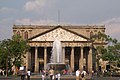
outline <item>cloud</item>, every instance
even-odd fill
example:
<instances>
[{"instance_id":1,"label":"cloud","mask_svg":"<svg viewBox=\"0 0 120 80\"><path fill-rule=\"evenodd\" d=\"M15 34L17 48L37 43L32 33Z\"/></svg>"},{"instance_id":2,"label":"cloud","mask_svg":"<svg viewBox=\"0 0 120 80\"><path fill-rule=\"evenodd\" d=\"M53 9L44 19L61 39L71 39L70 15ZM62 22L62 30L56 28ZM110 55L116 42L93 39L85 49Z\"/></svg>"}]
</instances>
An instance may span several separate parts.
<instances>
[{"instance_id":1,"label":"cloud","mask_svg":"<svg viewBox=\"0 0 120 80\"><path fill-rule=\"evenodd\" d=\"M24 7L25 7L25 10L28 11L38 10L43 7L45 6L46 2L46 0L31 0L27 2Z\"/></svg>"},{"instance_id":2,"label":"cloud","mask_svg":"<svg viewBox=\"0 0 120 80\"><path fill-rule=\"evenodd\" d=\"M52 20L33 20L26 18L22 19L17 19L15 22L18 24L31 24L35 25L33 24L38 25L36 24L41 25L46 25L55 24L56 22Z\"/></svg>"},{"instance_id":3,"label":"cloud","mask_svg":"<svg viewBox=\"0 0 120 80\"><path fill-rule=\"evenodd\" d=\"M15 12L15 9L11 8L3 7L1 8L0 9L0 13L4 13Z\"/></svg>"},{"instance_id":4,"label":"cloud","mask_svg":"<svg viewBox=\"0 0 120 80\"><path fill-rule=\"evenodd\" d=\"M120 17L116 17L118 18L113 18L102 22L102 24L105 24L106 28L106 33L116 38L119 38L120 41L120 34L119 36L120 32Z\"/></svg>"},{"instance_id":5,"label":"cloud","mask_svg":"<svg viewBox=\"0 0 120 80\"><path fill-rule=\"evenodd\" d=\"M120 24L120 17L116 18L114 18L107 20L101 23L104 23L108 25L113 24Z\"/></svg>"}]
</instances>

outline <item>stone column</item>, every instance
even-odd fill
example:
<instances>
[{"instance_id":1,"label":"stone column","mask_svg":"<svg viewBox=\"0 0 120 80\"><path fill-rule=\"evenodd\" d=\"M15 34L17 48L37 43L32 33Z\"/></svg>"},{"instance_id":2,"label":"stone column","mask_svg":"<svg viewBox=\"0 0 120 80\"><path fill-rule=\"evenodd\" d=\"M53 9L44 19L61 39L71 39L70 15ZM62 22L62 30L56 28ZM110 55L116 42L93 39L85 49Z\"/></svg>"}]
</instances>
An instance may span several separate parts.
<instances>
[{"instance_id":1,"label":"stone column","mask_svg":"<svg viewBox=\"0 0 120 80\"><path fill-rule=\"evenodd\" d=\"M37 67L39 67L38 62L38 49L39 48L35 47L35 71L36 73L39 72L39 68Z\"/></svg>"},{"instance_id":2,"label":"stone column","mask_svg":"<svg viewBox=\"0 0 120 80\"><path fill-rule=\"evenodd\" d=\"M62 51L63 57L63 63L65 63L65 47L62 47Z\"/></svg>"},{"instance_id":3,"label":"stone column","mask_svg":"<svg viewBox=\"0 0 120 80\"><path fill-rule=\"evenodd\" d=\"M47 58L47 47L44 47L44 70L46 70Z\"/></svg>"},{"instance_id":4,"label":"stone column","mask_svg":"<svg viewBox=\"0 0 120 80\"><path fill-rule=\"evenodd\" d=\"M81 52L80 50L81 54L80 52L81 56L80 54L79 66L79 69L82 70L83 70L83 47L81 47Z\"/></svg>"},{"instance_id":5,"label":"stone column","mask_svg":"<svg viewBox=\"0 0 120 80\"><path fill-rule=\"evenodd\" d=\"M71 68L73 72L74 70L74 47L72 47L71 54Z\"/></svg>"},{"instance_id":6,"label":"stone column","mask_svg":"<svg viewBox=\"0 0 120 80\"><path fill-rule=\"evenodd\" d=\"M90 47L88 57L88 69L89 73L92 73L92 47Z\"/></svg>"},{"instance_id":7,"label":"stone column","mask_svg":"<svg viewBox=\"0 0 120 80\"><path fill-rule=\"evenodd\" d=\"M31 54L28 50L28 52L26 52L26 70L31 69Z\"/></svg>"}]
</instances>

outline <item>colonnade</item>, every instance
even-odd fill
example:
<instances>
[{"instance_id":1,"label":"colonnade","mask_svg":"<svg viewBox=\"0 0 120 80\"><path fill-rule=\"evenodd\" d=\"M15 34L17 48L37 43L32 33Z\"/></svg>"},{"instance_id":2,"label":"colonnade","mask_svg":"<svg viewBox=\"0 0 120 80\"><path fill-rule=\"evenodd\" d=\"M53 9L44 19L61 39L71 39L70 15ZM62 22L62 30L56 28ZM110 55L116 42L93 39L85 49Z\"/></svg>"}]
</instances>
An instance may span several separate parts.
<instances>
[{"instance_id":1,"label":"colonnade","mask_svg":"<svg viewBox=\"0 0 120 80\"><path fill-rule=\"evenodd\" d=\"M87 59L88 58L87 60L86 58L87 62L87 66L85 67L87 67L89 72L92 72L92 47L89 47L89 51ZM80 51L79 62L79 69L82 70L83 70L84 62L84 56L83 58L84 54L84 47L80 47ZM34 64L35 68L34 66L34 72L39 72L39 62L40 62L38 58L38 47L35 47L35 52L34 50L35 54L35 66ZM73 57L77 55L74 54L74 47L71 47L70 60L70 64L71 70L75 71L74 70L75 66L74 65L75 57ZM26 68L31 68L31 52L29 52L27 53L26 64ZM44 65L44 69L46 69L47 64L46 66L47 62L47 47L44 47L44 56L43 60L44 64L43 62ZM62 47L63 59L64 63L66 61L65 58L65 47Z\"/></svg>"}]
</instances>

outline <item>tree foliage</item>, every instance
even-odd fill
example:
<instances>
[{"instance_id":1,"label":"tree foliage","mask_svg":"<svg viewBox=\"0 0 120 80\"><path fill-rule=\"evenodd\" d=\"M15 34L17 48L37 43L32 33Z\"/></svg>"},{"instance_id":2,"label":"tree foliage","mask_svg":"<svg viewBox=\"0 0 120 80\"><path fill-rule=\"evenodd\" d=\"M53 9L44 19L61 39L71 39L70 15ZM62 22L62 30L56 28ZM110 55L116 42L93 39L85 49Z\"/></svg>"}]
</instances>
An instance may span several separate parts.
<instances>
[{"instance_id":1,"label":"tree foliage","mask_svg":"<svg viewBox=\"0 0 120 80\"><path fill-rule=\"evenodd\" d=\"M120 43L116 43L113 45L107 46L106 48L106 52L102 54L102 59L104 60L108 60L109 62L116 61L119 63L120 59Z\"/></svg>"},{"instance_id":2,"label":"tree foliage","mask_svg":"<svg viewBox=\"0 0 120 80\"><path fill-rule=\"evenodd\" d=\"M102 33L98 33L98 34L92 36L93 41L94 40L97 40L102 42L106 42L108 44L106 46L102 46L100 45L96 47L97 53L100 54L96 56L99 56L99 60L101 58L106 61L112 62L113 61L117 61L118 64L120 64L120 44L117 40L117 39L112 38L108 35Z\"/></svg>"},{"instance_id":3,"label":"tree foliage","mask_svg":"<svg viewBox=\"0 0 120 80\"><path fill-rule=\"evenodd\" d=\"M17 66L19 62L20 64L22 61L22 57L26 57L24 55L29 48L29 46L28 46L26 41L24 41L21 37L17 35L18 36L14 35L12 38L11 43L12 44L11 47L11 52L13 55L12 54L13 65Z\"/></svg>"},{"instance_id":4,"label":"tree foliage","mask_svg":"<svg viewBox=\"0 0 120 80\"><path fill-rule=\"evenodd\" d=\"M12 67L14 64L14 66L18 66L21 65L22 61L22 59L24 56L24 55L29 48L29 46L28 46L26 41L22 39L19 35L15 35L11 38L13 39L6 39L0 42L0 66L1 68L5 68L6 60L7 58L8 63L8 67Z\"/></svg>"},{"instance_id":5,"label":"tree foliage","mask_svg":"<svg viewBox=\"0 0 120 80\"><path fill-rule=\"evenodd\" d=\"M10 51L10 41L12 40L8 39L6 39L0 42L0 67L3 68L7 68L5 67L6 65L6 60L8 60L9 65L11 61L10 59L11 55L10 53L9 55Z\"/></svg>"}]
</instances>

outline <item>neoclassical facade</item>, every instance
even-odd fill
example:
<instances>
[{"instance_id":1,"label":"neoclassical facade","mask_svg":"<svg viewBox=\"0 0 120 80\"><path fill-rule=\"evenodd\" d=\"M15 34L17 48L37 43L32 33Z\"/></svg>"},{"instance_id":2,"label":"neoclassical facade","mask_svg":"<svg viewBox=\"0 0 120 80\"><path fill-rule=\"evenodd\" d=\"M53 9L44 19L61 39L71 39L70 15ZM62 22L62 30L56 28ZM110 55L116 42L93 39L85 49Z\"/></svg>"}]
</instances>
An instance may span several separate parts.
<instances>
[{"instance_id":1,"label":"neoclassical facade","mask_svg":"<svg viewBox=\"0 0 120 80\"><path fill-rule=\"evenodd\" d=\"M96 69L96 64L95 55L95 47L98 45L104 45L104 43L100 41L94 40L94 42L91 38L91 36L97 34L101 33L105 33L105 26L103 25L85 25L81 26L71 25L13 25L13 34L17 34L21 35L23 39L27 40L29 45L30 45L30 48L29 52L26 53L26 57L24 60L24 67L25 65L28 70L28 68L32 70L32 72L38 72L43 69L46 69L46 64L51 62L50 61L50 60L53 43L56 38L60 40L62 45L62 49L63 59L64 63L69 64L72 71L74 71L78 69L82 70L85 69L90 72L95 69Z\"/></svg>"}]
</instances>

